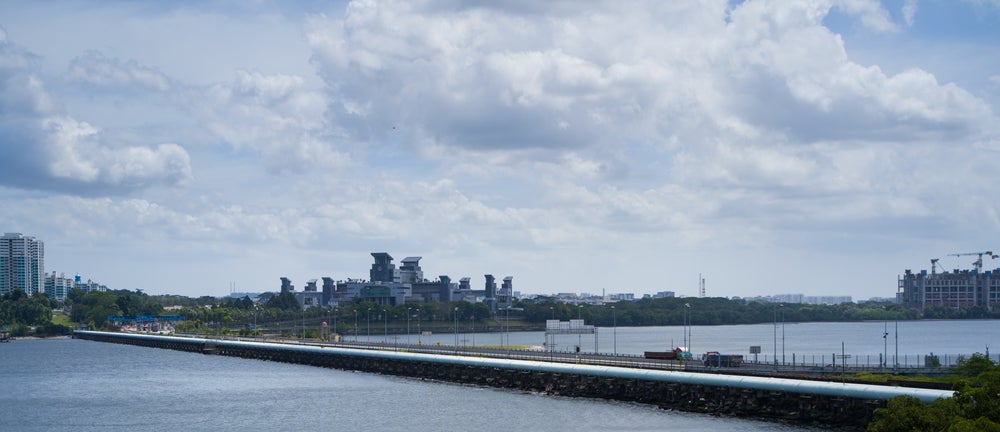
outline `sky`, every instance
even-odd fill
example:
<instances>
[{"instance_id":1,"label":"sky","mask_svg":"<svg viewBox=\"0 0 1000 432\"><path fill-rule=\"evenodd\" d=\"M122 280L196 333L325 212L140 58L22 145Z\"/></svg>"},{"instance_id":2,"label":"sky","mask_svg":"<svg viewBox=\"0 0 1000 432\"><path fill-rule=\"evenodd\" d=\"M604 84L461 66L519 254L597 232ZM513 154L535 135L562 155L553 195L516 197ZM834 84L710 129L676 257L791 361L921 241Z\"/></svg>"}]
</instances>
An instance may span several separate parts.
<instances>
[{"instance_id":1,"label":"sky","mask_svg":"<svg viewBox=\"0 0 1000 432\"><path fill-rule=\"evenodd\" d=\"M418 255L426 277L469 277L480 290L486 274L508 277L522 294L674 292L697 297L701 274L709 297L789 294L893 297L903 271L928 269L934 257L947 269L971 269L976 256L950 254L1000 250L1000 171L1000 0L575 1L234 1L150 2L60 1L0 3L0 230L35 236L45 242L45 270L81 275L115 289L194 296L279 290L282 275L301 288L310 278L367 278L374 252L388 252L397 260Z\"/></svg>"}]
</instances>

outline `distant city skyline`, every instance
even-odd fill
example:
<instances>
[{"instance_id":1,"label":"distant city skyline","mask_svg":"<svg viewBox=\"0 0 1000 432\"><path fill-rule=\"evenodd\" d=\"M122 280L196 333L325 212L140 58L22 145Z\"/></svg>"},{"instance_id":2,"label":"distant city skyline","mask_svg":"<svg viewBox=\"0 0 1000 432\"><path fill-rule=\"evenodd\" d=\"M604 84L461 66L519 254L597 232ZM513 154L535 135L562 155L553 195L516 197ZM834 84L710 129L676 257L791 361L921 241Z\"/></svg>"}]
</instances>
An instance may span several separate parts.
<instances>
[{"instance_id":1,"label":"distant city skyline","mask_svg":"<svg viewBox=\"0 0 1000 432\"><path fill-rule=\"evenodd\" d=\"M59 0L0 4L0 228L45 239L47 268L84 273L113 289L140 289L150 294L225 295L232 283L244 291L272 290L279 275L301 281L326 275L365 279L372 250L425 256L428 275L513 275L524 295L558 292L675 292L677 296L697 296L703 274L708 297L792 294L894 297L904 270L929 269L931 258L947 269L969 269L975 257L948 255L999 249L1000 213L993 182L1000 159L1000 3L974 0L635 1L557 2L413 2L400 0L311 2L114 2Z\"/></svg>"}]
</instances>

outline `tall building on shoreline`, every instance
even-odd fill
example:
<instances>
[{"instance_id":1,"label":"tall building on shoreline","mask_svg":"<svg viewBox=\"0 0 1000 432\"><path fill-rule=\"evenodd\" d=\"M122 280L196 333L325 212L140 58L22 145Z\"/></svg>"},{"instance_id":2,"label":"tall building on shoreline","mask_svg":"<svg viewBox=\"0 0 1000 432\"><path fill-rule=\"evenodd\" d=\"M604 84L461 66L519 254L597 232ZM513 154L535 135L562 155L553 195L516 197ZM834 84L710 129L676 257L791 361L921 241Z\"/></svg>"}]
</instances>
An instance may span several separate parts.
<instances>
[{"instance_id":1,"label":"tall building on shoreline","mask_svg":"<svg viewBox=\"0 0 1000 432\"><path fill-rule=\"evenodd\" d=\"M977 269L971 270L956 270L952 272L938 273L933 271L929 274L925 269L915 273L907 269L898 282L898 297L903 304L923 311L927 308L932 307L959 308L973 306L981 306L992 309L1000 305L1000 268L982 272Z\"/></svg>"},{"instance_id":2,"label":"tall building on shoreline","mask_svg":"<svg viewBox=\"0 0 1000 432\"><path fill-rule=\"evenodd\" d=\"M0 295L19 289L30 295L40 292L44 292L45 273L44 268L44 243L32 236L26 236L19 233L5 233L0 239Z\"/></svg>"}]
</instances>

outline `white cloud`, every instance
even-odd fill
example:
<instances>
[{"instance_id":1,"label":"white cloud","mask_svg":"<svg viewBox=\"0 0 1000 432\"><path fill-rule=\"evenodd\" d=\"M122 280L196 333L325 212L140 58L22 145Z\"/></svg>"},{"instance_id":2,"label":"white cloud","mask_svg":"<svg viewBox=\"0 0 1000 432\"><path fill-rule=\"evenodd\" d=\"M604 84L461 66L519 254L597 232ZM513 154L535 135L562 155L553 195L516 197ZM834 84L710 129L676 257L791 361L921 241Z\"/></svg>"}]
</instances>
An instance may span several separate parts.
<instances>
[{"instance_id":1,"label":"white cloud","mask_svg":"<svg viewBox=\"0 0 1000 432\"><path fill-rule=\"evenodd\" d=\"M893 32L898 30L898 26L892 21L889 12L882 6L880 1L876 0L834 0L834 4L839 8L850 14L858 16L862 24L867 28L873 31L880 32ZM815 4L820 2L811 2Z\"/></svg>"},{"instance_id":2,"label":"white cloud","mask_svg":"<svg viewBox=\"0 0 1000 432\"><path fill-rule=\"evenodd\" d=\"M192 176L189 156L183 148L175 144L161 144L154 149L133 146L113 147L100 143L99 130L84 122L80 122L68 117L54 117L42 120L42 129L49 138L46 159L51 161L48 166L49 174L57 178L63 178L86 184L102 184L114 187L143 187L158 183L182 185L188 182Z\"/></svg>"},{"instance_id":3,"label":"white cloud","mask_svg":"<svg viewBox=\"0 0 1000 432\"><path fill-rule=\"evenodd\" d=\"M112 87L143 87L163 92L170 90L170 81L165 75L154 69L140 65L135 60L123 61L119 59L108 58L98 51L88 51L87 53L72 60L69 67L69 75L71 79L97 86Z\"/></svg>"},{"instance_id":4,"label":"white cloud","mask_svg":"<svg viewBox=\"0 0 1000 432\"><path fill-rule=\"evenodd\" d=\"M309 47L320 83L308 71L278 68L273 55L245 56L192 78L202 63L188 60L225 55L218 39L204 47L189 43L185 55L141 57L110 41L128 39L119 35L68 56L79 108L91 99L121 108L110 112L123 118L116 131L99 118L59 106L65 93L46 89L35 57L9 48L0 51L3 96L0 141L7 166L42 167L51 190L72 191L71 185L92 185L136 194L127 198L19 200L21 212L0 214L0 222L35 220L61 235L60 225L127 243L130 237L173 248L228 253L235 263L204 262L213 275L247 272L260 281L296 271L362 277L371 249L424 255L443 274L478 274L479 267L505 266L534 293L568 282L589 289L600 283L615 292L649 283L629 275L663 267L661 284L668 289L694 267L717 265L717 275L731 274L729 294L785 258L827 260L856 263L880 250L970 236L964 227L996 227L996 206L975 197L991 197L987 179L996 166L997 120L984 96L941 77L920 55L891 65L856 60L857 50L824 24L832 10L856 22L875 37L909 38L876 1L708 1L702 2L574 3L351 2L344 11L308 17L302 27L304 45L289 48L305 65ZM195 7L179 12L197 35L213 35L210 23L235 23L223 14L206 20ZM132 107L172 103L180 112L161 122L152 109L139 122ZM357 258L352 274L336 273L331 250ZM178 50L166 33L142 33L143 43ZM227 25L226 37L244 48L250 30ZM181 21L143 16L121 28ZM901 24L912 25L916 2L904 2ZM142 144L146 135L184 144ZM834 289L852 282L832 279L816 289ZM826 263L803 267L802 274L827 270ZM58 208L82 217L45 216ZM31 152L16 151L21 142L36 143ZM190 185L185 188L143 188L155 184ZM26 189L9 174L3 184Z\"/></svg>"},{"instance_id":5,"label":"white cloud","mask_svg":"<svg viewBox=\"0 0 1000 432\"><path fill-rule=\"evenodd\" d=\"M155 185L182 185L191 178L190 160L185 150L176 144L163 144L153 149L121 143L112 143L95 127L61 111L39 77L32 70L36 66L28 53L19 50L4 39L0 44L0 110L4 115L0 123L0 169L0 184L30 189L76 191L87 193L117 193Z\"/></svg>"},{"instance_id":6,"label":"white cloud","mask_svg":"<svg viewBox=\"0 0 1000 432\"><path fill-rule=\"evenodd\" d=\"M913 26L918 8L918 0L906 0L903 5L901 11L905 22L907 26Z\"/></svg>"},{"instance_id":7,"label":"white cloud","mask_svg":"<svg viewBox=\"0 0 1000 432\"><path fill-rule=\"evenodd\" d=\"M234 82L212 86L206 89L190 88L183 93L180 101L209 131L234 148L250 150L261 154L272 172L297 171L309 166L328 167L341 167L348 163L350 157L336 147L339 138L335 132L324 132L323 116L326 101L321 93L307 89L301 77L238 70Z\"/></svg>"}]
</instances>

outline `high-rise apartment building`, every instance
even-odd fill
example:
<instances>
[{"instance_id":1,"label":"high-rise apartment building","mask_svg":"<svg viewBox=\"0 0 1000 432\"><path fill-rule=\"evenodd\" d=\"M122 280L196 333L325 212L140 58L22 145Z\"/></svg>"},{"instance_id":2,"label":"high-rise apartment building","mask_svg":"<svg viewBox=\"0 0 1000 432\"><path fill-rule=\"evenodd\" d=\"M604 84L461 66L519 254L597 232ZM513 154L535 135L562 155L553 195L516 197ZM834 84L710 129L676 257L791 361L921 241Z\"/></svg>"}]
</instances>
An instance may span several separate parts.
<instances>
[{"instance_id":1,"label":"high-rise apartment building","mask_svg":"<svg viewBox=\"0 0 1000 432\"><path fill-rule=\"evenodd\" d=\"M5 233L0 239L0 295L19 289L30 295L40 292L44 292L45 275L44 266L44 243L31 236L25 236L20 233Z\"/></svg>"}]
</instances>

